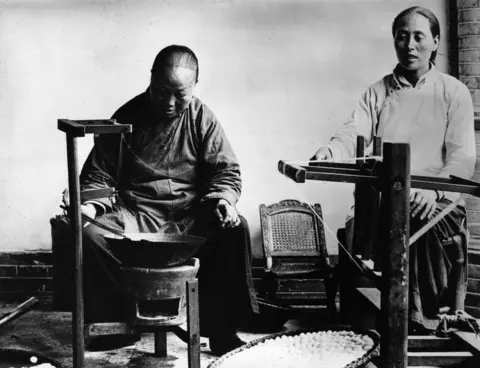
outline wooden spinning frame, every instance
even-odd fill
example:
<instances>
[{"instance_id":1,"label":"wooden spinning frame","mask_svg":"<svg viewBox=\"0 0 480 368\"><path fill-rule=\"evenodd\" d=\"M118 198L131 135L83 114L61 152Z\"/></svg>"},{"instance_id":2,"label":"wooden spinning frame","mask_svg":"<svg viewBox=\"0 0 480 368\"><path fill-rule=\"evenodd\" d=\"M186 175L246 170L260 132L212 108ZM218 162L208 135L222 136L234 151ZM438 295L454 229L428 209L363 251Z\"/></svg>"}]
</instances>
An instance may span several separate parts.
<instances>
[{"instance_id":1,"label":"wooden spinning frame","mask_svg":"<svg viewBox=\"0 0 480 368\"><path fill-rule=\"evenodd\" d=\"M374 220L367 225L378 238L363 245L369 255L377 254L382 265L381 283L381 312L380 316L381 336L380 362L382 368L405 368L409 365L407 351L409 340L408 332L409 254L410 208L410 189L414 188L456 192L480 197L480 183L458 177L442 178L410 175L410 146L406 143L383 143L379 138L375 138L373 156L382 156L383 149L383 162L372 159L361 160L354 163L321 162L305 166L290 164L286 161L278 161L278 171L299 184L309 180L355 183L355 217L365 215L365 208L374 208L379 205L383 226L379 227ZM476 358L480 362L480 340L464 335L463 342ZM361 196L368 192L369 187L375 187L382 195L381 205L378 196L366 197L377 203L359 203ZM355 245L364 240L357 234L362 230L355 221L353 248L348 256L354 261ZM357 157L364 157L364 137L357 137ZM373 249L376 243L382 244L381 249Z\"/></svg>"}]
</instances>

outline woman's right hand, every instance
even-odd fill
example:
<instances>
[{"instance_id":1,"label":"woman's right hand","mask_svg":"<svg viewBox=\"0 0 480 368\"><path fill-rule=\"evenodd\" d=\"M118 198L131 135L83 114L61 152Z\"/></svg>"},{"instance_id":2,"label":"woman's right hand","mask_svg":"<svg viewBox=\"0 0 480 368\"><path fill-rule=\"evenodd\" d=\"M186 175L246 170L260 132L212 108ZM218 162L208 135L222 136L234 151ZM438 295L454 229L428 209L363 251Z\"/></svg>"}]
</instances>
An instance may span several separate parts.
<instances>
[{"instance_id":1,"label":"woman's right hand","mask_svg":"<svg viewBox=\"0 0 480 368\"><path fill-rule=\"evenodd\" d=\"M330 160L332 159L332 155L331 150L327 147L321 147L310 159L310 160L315 161L319 161Z\"/></svg>"},{"instance_id":2,"label":"woman's right hand","mask_svg":"<svg viewBox=\"0 0 480 368\"><path fill-rule=\"evenodd\" d=\"M435 211L437 207L437 192L433 190L413 190L410 195L411 209L411 214L413 218L420 214L420 220L424 220L426 217L429 221L434 215Z\"/></svg>"}]
</instances>

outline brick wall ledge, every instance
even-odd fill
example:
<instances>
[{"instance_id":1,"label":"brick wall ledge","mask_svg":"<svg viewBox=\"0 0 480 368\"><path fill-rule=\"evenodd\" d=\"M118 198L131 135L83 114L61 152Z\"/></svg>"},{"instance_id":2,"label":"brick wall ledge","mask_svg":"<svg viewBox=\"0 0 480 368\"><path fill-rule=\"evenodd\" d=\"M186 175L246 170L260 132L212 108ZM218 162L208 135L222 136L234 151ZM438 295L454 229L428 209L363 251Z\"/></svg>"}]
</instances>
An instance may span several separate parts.
<instances>
[{"instance_id":1,"label":"brick wall ledge","mask_svg":"<svg viewBox=\"0 0 480 368\"><path fill-rule=\"evenodd\" d=\"M0 303L18 304L32 297L38 298L40 302L37 308L47 310L52 308L54 284L53 275L53 257L51 251L41 251L11 252L13 253L0 252ZM469 250L469 288L468 286L469 299L467 305L470 307L477 306L480 295L480 249L476 250ZM260 281L264 263L262 259L255 257L253 264L254 268L253 272L256 283ZM332 255L332 263L336 263L337 259L337 255Z\"/></svg>"}]
</instances>

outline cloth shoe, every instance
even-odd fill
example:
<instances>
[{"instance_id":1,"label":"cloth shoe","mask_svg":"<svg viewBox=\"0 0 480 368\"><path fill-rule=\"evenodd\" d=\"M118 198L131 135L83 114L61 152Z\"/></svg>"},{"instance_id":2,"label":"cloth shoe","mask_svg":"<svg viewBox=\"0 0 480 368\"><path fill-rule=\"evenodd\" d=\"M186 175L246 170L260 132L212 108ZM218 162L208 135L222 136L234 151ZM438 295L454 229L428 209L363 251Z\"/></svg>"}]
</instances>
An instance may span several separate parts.
<instances>
[{"instance_id":1,"label":"cloth shoe","mask_svg":"<svg viewBox=\"0 0 480 368\"><path fill-rule=\"evenodd\" d=\"M456 310L452 313L440 315L440 322L434 334L440 337L449 337L453 332L458 331L465 331L474 333L477 337L480 333L480 326L475 318L472 317L462 310Z\"/></svg>"},{"instance_id":2,"label":"cloth shoe","mask_svg":"<svg viewBox=\"0 0 480 368\"><path fill-rule=\"evenodd\" d=\"M428 330L425 326L418 322L413 321L409 321L408 326L408 335L417 336L431 335L433 331Z\"/></svg>"}]
</instances>

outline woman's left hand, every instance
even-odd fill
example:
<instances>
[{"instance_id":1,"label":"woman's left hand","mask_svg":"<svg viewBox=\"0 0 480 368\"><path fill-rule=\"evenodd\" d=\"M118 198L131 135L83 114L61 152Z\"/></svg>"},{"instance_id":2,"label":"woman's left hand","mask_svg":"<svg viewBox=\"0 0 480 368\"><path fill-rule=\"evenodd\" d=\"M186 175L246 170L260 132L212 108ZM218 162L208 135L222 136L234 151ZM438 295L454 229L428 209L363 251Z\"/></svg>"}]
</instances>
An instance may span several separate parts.
<instances>
[{"instance_id":1,"label":"woman's left hand","mask_svg":"<svg viewBox=\"0 0 480 368\"><path fill-rule=\"evenodd\" d=\"M433 190L421 190L413 192L410 196L411 210L412 218L420 214L420 219L422 220L426 218L430 219L433 215L437 206L437 193Z\"/></svg>"}]
</instances>

